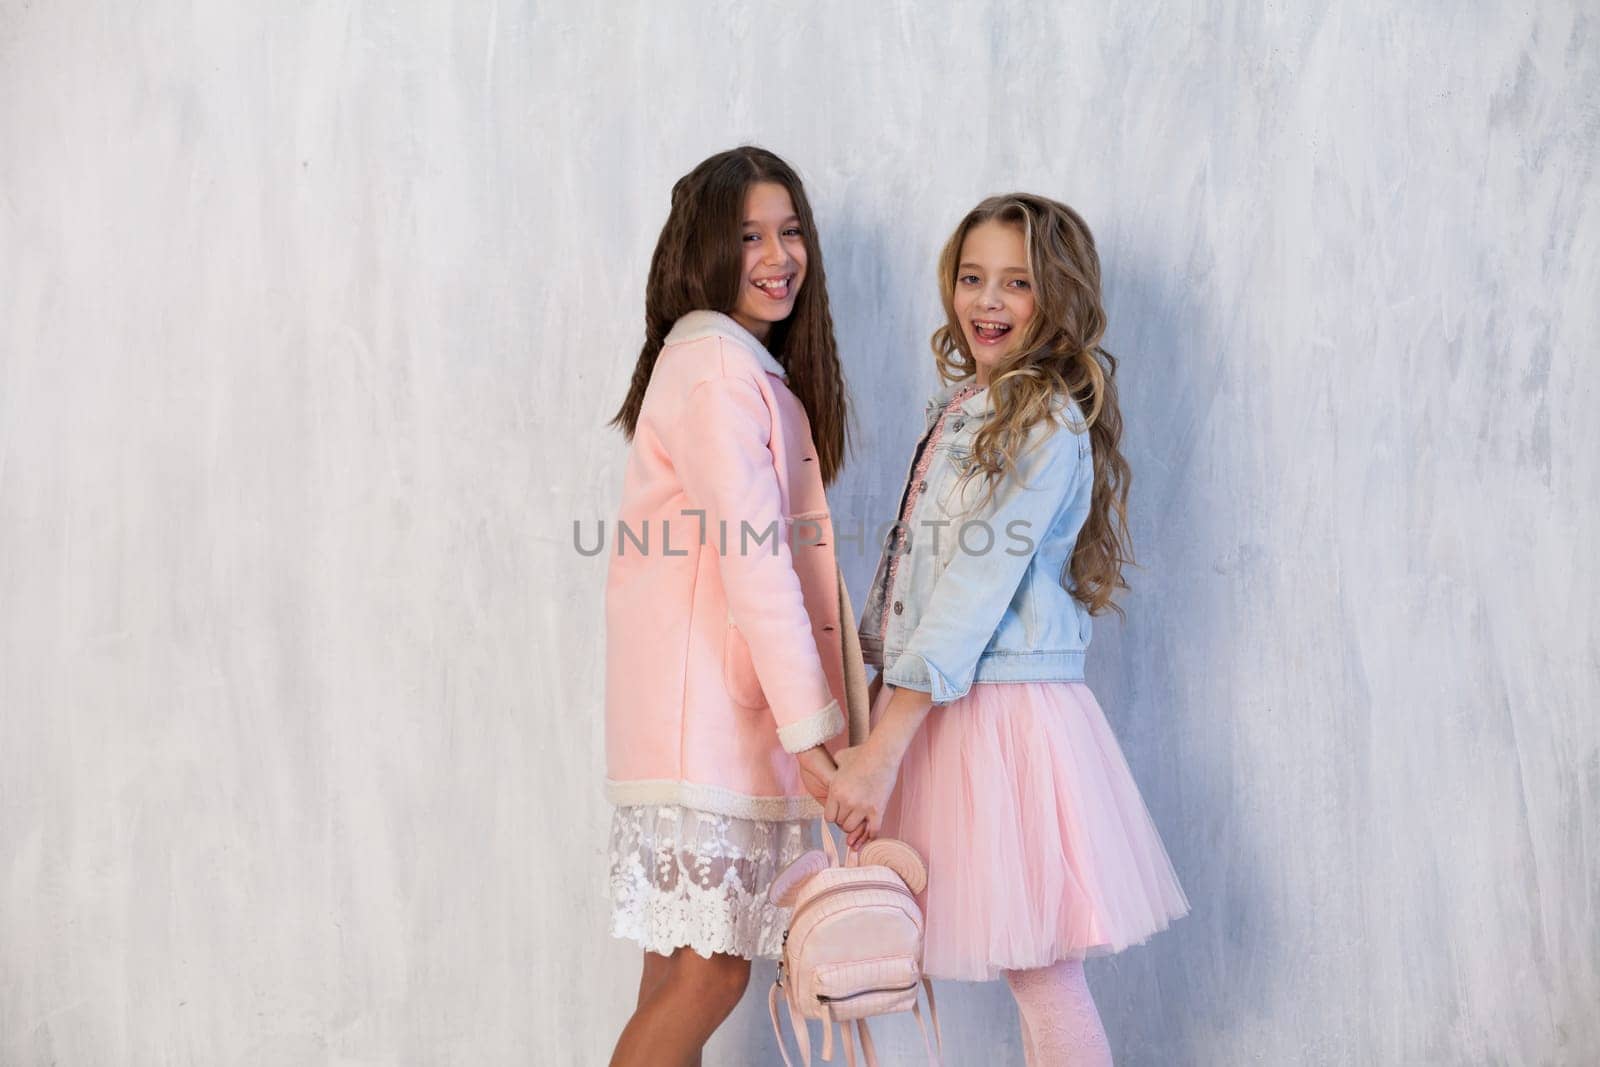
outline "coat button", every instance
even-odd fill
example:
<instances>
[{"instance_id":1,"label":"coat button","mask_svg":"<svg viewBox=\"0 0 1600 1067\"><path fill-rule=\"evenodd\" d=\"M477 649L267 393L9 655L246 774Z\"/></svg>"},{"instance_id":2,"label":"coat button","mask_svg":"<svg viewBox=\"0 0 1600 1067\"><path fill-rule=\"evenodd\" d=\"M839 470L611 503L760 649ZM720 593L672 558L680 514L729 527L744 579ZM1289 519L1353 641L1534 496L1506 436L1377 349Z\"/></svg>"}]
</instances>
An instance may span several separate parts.
<instances>
[{"instance_id":1,"label":"coat button","mask_svg":"<svg viewBox=\"0 0 1600 1067\"><path fill-rule=\"evenodd\" d=\"M926 491L927 487L927 480L921 480L918 484L918 491Z\"/></svg>"},{"instance_id":2,"label":"coat button","mask_svg":"<svg viewBox=\"0 0 1600 1067\"><path fill-rule=\"evenodd\" d=\"M896 601L893 606L894 613L898 615L903 613L903 602Z\"/></svg>"}]
</instances>

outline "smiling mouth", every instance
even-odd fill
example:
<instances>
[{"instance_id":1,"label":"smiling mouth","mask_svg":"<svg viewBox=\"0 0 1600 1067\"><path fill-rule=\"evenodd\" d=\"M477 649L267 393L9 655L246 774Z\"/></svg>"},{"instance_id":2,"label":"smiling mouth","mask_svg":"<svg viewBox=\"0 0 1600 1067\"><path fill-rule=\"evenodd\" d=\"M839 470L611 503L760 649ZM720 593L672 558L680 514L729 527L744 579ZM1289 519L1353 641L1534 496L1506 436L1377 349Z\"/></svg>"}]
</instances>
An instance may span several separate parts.
<instances>
[{"instance_id":1,"label":"smiling mouth","mask_svg":"<svg viewBox=\"0 0 1600 1067\"><path fill-rule=\"evenodd\" d=\"M790 293L794 275L790 274L775 278L754 280L752 284L769 298L776 301L787 299Z\"/></svg>"},{"instance_id":2,"label":"smiling mouth","mask_svg":"<svg viewBox=\"0 0 1600 1067\"><path fill-rule=\"evenodd\" d=\"M981 343L992 344L997 342L1008 334L1013 329L1010 324L986 321L972 320L971 325L975 336Z\"/></svg>"}]
</instances>

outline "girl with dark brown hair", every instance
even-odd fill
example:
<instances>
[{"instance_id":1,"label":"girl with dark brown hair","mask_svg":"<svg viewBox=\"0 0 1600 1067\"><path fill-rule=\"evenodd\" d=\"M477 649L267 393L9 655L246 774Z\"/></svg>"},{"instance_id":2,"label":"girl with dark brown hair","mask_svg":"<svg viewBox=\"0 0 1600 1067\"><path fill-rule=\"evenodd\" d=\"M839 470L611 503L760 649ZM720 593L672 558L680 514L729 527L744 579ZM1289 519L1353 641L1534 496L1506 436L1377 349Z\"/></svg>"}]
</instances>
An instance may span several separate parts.
<instances>
[{"instance_id":1,"label":"girl with dark brown hair","mask_svg":"<svg viewBox=\"0 0 1600 1067\"><path fill-rule=\"evenodd\" d=\"M613 1067L699 1064L702 1045L738 1003L755 957L777 958L788 914L767 899L775 874L806 849L806 823L819 815L850 708L865 716L865 676L845 670L845 627L855 625L838 571L825 490L844 462L847 410L812 211L797 175L771 152L746 146L712 156L678 181L651 263L645 303L645 338L625 401L613 421L631 442L606 587L606 791L615 808L610 839L611 932L640 944L645 956L635 1010L615 1046Z\"/></svg>"}]
</instances>

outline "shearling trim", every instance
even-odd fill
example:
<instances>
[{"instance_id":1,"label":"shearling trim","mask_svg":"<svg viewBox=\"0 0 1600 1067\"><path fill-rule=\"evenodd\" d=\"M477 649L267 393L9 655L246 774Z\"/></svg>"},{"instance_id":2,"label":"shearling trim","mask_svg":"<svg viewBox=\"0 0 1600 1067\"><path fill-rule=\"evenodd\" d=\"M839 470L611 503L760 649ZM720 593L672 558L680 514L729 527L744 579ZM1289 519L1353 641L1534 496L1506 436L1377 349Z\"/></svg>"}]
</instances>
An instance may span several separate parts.
<instances>
[{"instance_id":1,"label":"shearling trim","mask_svg":"<svg viewBox=\"0 0 1600 1067\"><path fill-rule=\"evenodd\" d=\"M729 316L716 311L696 310L687 313L677 320L664 341L666 345L688 342L714 336L729 340L750 351L764 369L786 380L787 371L756 338Z\"/></svg>"},{"instance_id":2,"label":"shearling trim","mask_svg":"<svg viewBox=\"0 0 1600 1067\"><path fill-rule=\"evenodd\" d=\"M608 779L604 782L607 801L616 806L677 804L696 810L746 819L777 821L820 818L822 808L812 796L749 796L716 786L676 780L619 781Z\"/></svg>"},{"instance_id":3,"label":"shearling trim","mask_svg":"<svg viewBox=\"0 0 1600 1067\"><path fill-rule=\"evenodd\" d=\"M786 751L796 754L831 739L846 728L846 720L837 700L832 700L827 706L807 717L779 728L778 733L780 741Z\"/></svg>"}]
</instances>

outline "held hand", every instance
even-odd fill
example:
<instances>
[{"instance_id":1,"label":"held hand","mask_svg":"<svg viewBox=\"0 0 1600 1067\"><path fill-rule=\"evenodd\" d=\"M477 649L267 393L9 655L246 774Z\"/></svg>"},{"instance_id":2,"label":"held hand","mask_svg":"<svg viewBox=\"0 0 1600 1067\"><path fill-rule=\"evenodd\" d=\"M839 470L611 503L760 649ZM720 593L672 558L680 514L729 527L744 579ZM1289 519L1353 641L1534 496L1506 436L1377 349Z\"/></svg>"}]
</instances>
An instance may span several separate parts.
<instances>
[{"instance_id":1,"label":"held hand","mask_svg":"<svg viewBox=\"0 0 1600 1067\"><path fill-rule=\"evenodd\" d=\"M857 847L878 833L898 774L899 759L886 754L881 747L869 743L840 751L838 755L839 770L834 777L825 804L824 817L847 834L847 844Z\"/></svg>"},{"instance_id":2,"label":"held hand","mask_svg":"<svg viewBox=\"0 0 1600 1067\"><path fill-rule=\"evenodd\" d=\"M830 786L836 774L836 765L833 757L824 746L819 745L799 753L797 757L802 783L808 792L821 804L826 802Z\"/></svg>"}]
</instances>

